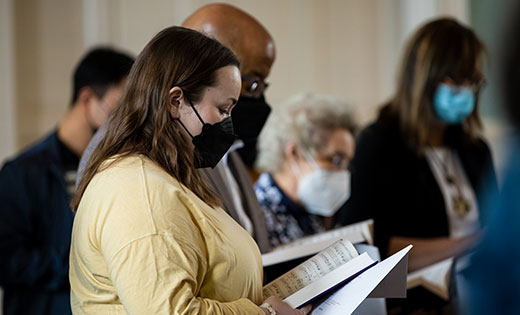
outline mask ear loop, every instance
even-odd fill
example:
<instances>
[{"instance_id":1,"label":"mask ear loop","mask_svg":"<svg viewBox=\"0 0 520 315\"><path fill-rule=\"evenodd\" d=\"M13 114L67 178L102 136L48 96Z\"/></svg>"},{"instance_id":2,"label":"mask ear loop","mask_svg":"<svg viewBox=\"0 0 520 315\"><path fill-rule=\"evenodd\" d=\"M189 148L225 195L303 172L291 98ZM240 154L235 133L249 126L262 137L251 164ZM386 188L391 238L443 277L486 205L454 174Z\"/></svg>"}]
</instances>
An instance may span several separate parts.
<instances>
[{"instance_id":1,"label":"mask ear loop","mask_svg":"<svg viewBox=\"0 0 520 315\"><path fill-rule=\"evenodd\" d=\"M195 113L202 124L204 125L205 123L202 119L198 112L195 108L192 102L190 102L192 101L188 99L188 101L191 107Z\"/></svg>"},{"instance_id":2,"label":"mask ear loop","mask_svg":"<svg viewBox=\"0 0 520 315\"><path fill-rule=\"evenodd\" d=\"M205 124L201 117L195 108L192 102L188 98L188 101L191 107L200 121L203 125ZM189 131L179 118L177 118L177 119L181 125L190 136L193 140L194 137Z\"/></svg>"},{"instance_id":3,"label":"mask ear loop","mask_svg":"<svg viewBox=\"0 0 520 315\"><path fill-rule=\"evenodd\" d=\"M320 169L320 168L313 157L312 156L306 149L304 149L300 151L302 151L305 159L310 163L311 163L314 168L316 169ZM293 161L291 161L290 165L292 172L296 175L300 173L302 171L301 170L297 164Z\"/></svg>"},{"instance_id":4,"label":"mask ear loop","mask_svg":"<svg viewBox=\"0 0 520 315\"><path fill-rule=\"evenodd\" d=\"M302 150L303 154L306 160L312 164L315 169L320 169L320 168L315 160L309 152L308 150L304 149Z\"/></svg>"},{"instance_id":5,"label":"mask ear loop","mask_svg":"<svg viewBox=\"0 0 520 315\"><path fill-rule=\"evenodd\" d=\"M294 175L298 176L298 175L300 172L301 171L297 164L293 161L291 161L290 164L291 171L292 171Z\"/></svg>"},{"instance_id":6,"label":"mask ear loop","mask_svg":"<svg viewBox=\"0 0 520 315\"><path fill-rule=\"evenodd\" d=\"M193 140L194 137L193 136L185 126L180 119L180 118L175 119L179 122L184 129L189 135Z\"/></svg>"}]
</instances>

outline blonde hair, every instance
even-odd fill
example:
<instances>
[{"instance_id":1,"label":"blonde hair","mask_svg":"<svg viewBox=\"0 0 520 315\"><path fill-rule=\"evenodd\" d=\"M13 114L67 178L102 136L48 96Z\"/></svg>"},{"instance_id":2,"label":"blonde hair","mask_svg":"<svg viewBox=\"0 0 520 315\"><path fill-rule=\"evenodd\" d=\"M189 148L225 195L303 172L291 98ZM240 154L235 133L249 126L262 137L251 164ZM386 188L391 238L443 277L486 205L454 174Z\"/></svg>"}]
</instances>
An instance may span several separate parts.
<instances>
[{"instance_id":1,"label":"blonde hair","mask_svg":"<svg viewBox=\"0 0 520 315\"><path fill-rule=\"evenodd\" d=\"M324 132L338 128L345 129L355 135L356 127L352 113L348 105L330 96L306 93L296 95L285 102L274 108L259 137L259 155L257 159L256 166L259 170L274 173L280 170L285 159L285 147L290 142L296 143L297 147L306 149L312 153L319 151L327 142Z\"/></svg>"}]
</instances>

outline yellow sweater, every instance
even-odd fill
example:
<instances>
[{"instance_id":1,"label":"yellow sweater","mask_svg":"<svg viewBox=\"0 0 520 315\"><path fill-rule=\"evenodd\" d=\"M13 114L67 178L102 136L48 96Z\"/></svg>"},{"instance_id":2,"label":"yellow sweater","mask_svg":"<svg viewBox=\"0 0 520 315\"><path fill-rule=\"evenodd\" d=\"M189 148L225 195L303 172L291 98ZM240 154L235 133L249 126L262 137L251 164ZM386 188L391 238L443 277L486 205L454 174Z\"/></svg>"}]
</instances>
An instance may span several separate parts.
<instances>
[{"instance_id":1,"label":"yellow sweater","mask_svg":"<svg viewBox=\"0 0 520 315\"><path fill-rule=\"evenodd\" d=\"M258 306L262 301L262 267L260 253L253 239L230 217L220 208L213 209L202 201L192 192L144 156L131 156L118 161L93 177L84 194L74 221L70 259L71 304L73 314L265 314Z\"/></svg>"}]
</instances>

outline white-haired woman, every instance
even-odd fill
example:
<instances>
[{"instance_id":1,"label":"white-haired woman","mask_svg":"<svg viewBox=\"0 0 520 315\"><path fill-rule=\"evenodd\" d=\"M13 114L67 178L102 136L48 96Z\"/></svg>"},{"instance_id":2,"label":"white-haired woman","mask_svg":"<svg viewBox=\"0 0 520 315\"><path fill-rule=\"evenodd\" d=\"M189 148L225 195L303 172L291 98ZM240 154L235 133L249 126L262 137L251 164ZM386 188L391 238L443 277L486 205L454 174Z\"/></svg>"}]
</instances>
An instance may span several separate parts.
<instances>
[{"instance_id":1,"label":"white-haired woman","mask_svg":"<svg viewBox=\"0 0 520 315\"><path fill-rule=\"evenodd\" d=\"M355 142L354 137L355 126L347 105L329 96L306 94L302 94L294 97L274 110L260 136L257 166L262 172L255 186L255 191L265 213L270 243L275 247L305 236L321 232L333 226L335 213L350 196L350 175L348 171L349 161L353 158Z\"/></svg>"}]
</instances>

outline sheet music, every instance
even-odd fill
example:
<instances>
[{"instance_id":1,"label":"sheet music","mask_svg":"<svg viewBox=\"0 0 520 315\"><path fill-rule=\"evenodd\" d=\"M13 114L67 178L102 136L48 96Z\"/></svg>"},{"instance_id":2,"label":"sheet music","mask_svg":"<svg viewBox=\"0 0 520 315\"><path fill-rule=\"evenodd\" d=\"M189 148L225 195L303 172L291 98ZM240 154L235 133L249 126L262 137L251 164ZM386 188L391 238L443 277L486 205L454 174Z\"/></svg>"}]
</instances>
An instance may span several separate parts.
<instances>
[{"instance_id":1,"label":"sheet music","mask_svg":"<svg viewBox=\"0 0 520 315\"><path fill-rule=\"evenodd\" d=\"M347 315L352 313L359 305L398 264L405 258L413 245L410 245L384 260L355 278L351 282L340 289L319 305L318 304L312 312L313 315ZM403 277L407 274L404 270ZM403 269L406 269L406 264Z\"/></svg>"},{"instance_id":2,"label":"sheet music","mask_svg":"<svg viewBox=\"0 0 520 315\"><path fill-rule=\"evenodd\" d=\"M274 295L278 296L283 299L287 297L306 286L346 263L358 255L353 245L348 241L340 240L293 269L265 286L263 290L264 298Z\"/></svg>"},{"instance_id":3,"label":"sheet music","mask_svg":"<svg viewBox=\"0 0 520 315\"><path fill-rule=\"evenodd\" d=\"M310 284L299 290L285 299L283 300L293 308L300 307L315 298L320 296L336 286L349 281L358 274L377 263L369 257L367 253L362 254L357 256L347 263L340 266L334 270Z\"/></svg>"},{"instance_id":4,"label":"sheet music","mask_svg":"<svg viewBox=\"0 0 520 315\"><path fill-rule=\"evenodd\" d=\"M305 237L286 244L281 245L269 252L262 255L263 266L265 267L292 260L313 255L328 247L335 242L341 239L347 240L354 244L362 242L367 242L372 245L372 232L373 220L367 220L355 224L329 231Z\"/></svg>"}]
</instances>

